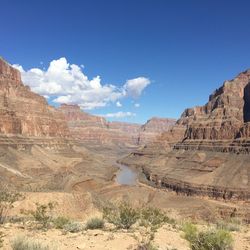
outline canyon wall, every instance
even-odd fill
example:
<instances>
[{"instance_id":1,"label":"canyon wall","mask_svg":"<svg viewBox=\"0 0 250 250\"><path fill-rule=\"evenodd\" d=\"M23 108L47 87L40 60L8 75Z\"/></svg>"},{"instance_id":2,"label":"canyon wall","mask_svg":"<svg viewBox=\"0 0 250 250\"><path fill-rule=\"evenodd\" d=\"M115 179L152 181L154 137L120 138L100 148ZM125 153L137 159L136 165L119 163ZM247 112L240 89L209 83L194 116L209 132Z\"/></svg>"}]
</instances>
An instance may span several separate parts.
<instances>
[{"instance_id":1,"label":"canyon wall","mask_svg":"<svg viewBox=\"0 0 250 250\"><path fill-rule=\"evenodd\" d=\"M70 105L64 104L59 107L60 111L64 114L68 124L71 133L74 138L86 143L99 144L115 144L131 146L136 146L144 144L149 141L153 141L164 131L166 131L172 127L176 120L172 119L154 118L150 120L144 125L122 122L115 122L117 121L109 122L105 118L88 114L88 113L81 111L79 105Z\"/></svg>"},{"instance_id":2,"label":"canyon wall","mask_svg":"<svg viewBox=\"0 0 250 250\"><path fill-rule=\"evenodd\" d=\"M44 191L49 192L58 190L63 191L69 191L74 187L75 183L94 180L98 180L101 182L109 181L117 169L112 166L112 156L107 157L99 153L94 152L83 147L74 137L78 138L75 134L71 135L65 116L62 112L53 107L49 106L45 98L33 93L29 88L22 83L20 73L0 57L0 184L10 186L19 190L17 191ZM99 117L94 117L83 113L69 112L69 117L73 115L72 119L81 124L84 120L84 126L102 128L107 126L104 119Z\"/></svg>"},{"instance_id":3,"label":"canyon wall","mask_svg":"<svg viewBox=\"0 0 250 250\"><path fill-rule=\"evenodd\" d=\"M56 137L65 138L69 137L69 130L66 122L62 114L54 108L48 105L44 97L42 97L34 93L26 85L25 87L21 80L20 72L12 67L0 57L0 135L8 135L12 136L15 135L27 137Z\"/></svg>"},{"instance_id":4,"label":"canyon wall","mask_svg":"<svg viewBox=\"0 0 250 250\"><path fill-rule=\"evenodd\" d=\"M123 163L140 167L150 181L160 187L174 190L178 193L182 193L188 195L202 195L216 198L229 199L250 200L250 132L249 128L250 114L250 69L240 74L231 81L225 81L222 87L216 90L210 95L208 103L204 105L186 109L173 127L168 131L159 136L157 140L152 143L147 144L143 149L135 151L122 160Z\"/></svg>"},{"instance_id":5,"label":"canyon wall","mask_svg":"<svg viewBox=\"0 0 250 250\"><path fill-rule=\"evenodd\" d=\"M141 127L139 133L138 140L138 144L142 145L155 141L159 135L165 131L168 131L175 125L176 121L175 119L153 117L149 120L143 125Z\"/></svg>"}]
</instances>

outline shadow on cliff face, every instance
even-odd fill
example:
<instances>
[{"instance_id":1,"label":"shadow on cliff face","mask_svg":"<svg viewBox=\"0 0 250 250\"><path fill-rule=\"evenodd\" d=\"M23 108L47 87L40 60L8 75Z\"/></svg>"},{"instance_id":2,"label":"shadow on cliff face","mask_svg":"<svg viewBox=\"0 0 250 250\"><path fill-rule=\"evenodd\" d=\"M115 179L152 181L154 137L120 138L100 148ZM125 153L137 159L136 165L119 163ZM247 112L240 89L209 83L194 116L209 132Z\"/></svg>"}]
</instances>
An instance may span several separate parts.
<instances>
[{"instance_id":1,"label":"shadow on cliff face","mask_svg":"<svg viewBox=\"0 0 250 250\"><path fill-rule=\"evenodd\" d=\"M244 122L249 122L250 120L250 82L249 82L244 89L244 101L243 114Z\"/></svg>"}]
</instances>

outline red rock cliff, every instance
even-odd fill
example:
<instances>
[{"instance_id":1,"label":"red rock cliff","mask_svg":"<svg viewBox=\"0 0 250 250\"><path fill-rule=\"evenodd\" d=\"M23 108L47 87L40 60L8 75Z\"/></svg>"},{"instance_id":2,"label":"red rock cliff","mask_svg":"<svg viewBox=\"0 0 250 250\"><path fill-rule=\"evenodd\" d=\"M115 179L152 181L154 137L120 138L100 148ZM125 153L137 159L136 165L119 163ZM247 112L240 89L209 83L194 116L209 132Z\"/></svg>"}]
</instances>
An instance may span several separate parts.
<instances>
[{"instance_id":1,"label":"red rock cliff","mask_svg":"<svg viewBox=\"0 0 250 250\"><path fill-rule=\"evenodd\" d=\"M105 118L88 114L88 113L81 111L79 106L75 105L68 105L64 104L58 109L64 113L64 114L68 123L71 133L73 137L82 141L97 144L111 143L120 144L140 145L147 142L155 140L158 135L162 132L168 130L175 121L172 119L168 119L154 118L150 120L144 125L122 122L108 122Z\"/></svg>"},{"instance_id":2,"label":"red rock cliff","mask_svg":"<svg viewBox=\"0 0 250 250\"><path fill-rule=\"evenodd\" d=\"M249 121L249 115L250 109L249 105L250 101L250 69L240 74L234 79L226 82L210 96L207 104L203 106L185 110L177 124L187 124L187 129L185 135L185 139L212 140L226 140L234 139L240 136L249 137L248 131L243 129L245 123ZM242 133L240 135L239 133L241 129Z\"/></svg>"},{"instance_id":3,"label":"red rock cliff","mask_svg":"<svg viewBox=\"0 0 250 250\"><path fill-rule=\"evenodd\" d=\"M0 57L0 130L0 134L7 135L20 135L25 136L48 137L69 137L69 131L63 115L54 108L48 105L45 98L34 93L26 86L22 82L20 72L12 67Z\"/></svg>"},{"instance_id":4,"label":"red rock cliff","mask_svg":"<svg viewBox=\"0 0 250 250\"><path fill-rule=\"evenodd\" d=\"M250 179L249 179L250 167L250 69L240 74L232 80L224 82L223 86L216 90L210 95L208 103L202 106L186 109L173 128L161 135L158 140L132 153L121 161L126 164L141 167L148 179L160 187L171 189L179 193L190 195L210 196L210 197L226 199L245 200L249 201L250 197Z\"/></svg>"}]
</instances>

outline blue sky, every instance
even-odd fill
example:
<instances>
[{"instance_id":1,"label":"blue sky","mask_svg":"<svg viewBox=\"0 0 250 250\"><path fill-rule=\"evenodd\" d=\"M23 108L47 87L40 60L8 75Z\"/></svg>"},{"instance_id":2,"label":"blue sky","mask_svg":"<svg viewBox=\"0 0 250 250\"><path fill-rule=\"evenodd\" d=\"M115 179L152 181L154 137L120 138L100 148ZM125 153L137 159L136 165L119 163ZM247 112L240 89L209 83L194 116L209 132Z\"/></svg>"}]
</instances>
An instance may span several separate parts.
<instances>
[{"instance_id":1,"label":"blue sky","mask_svg":"<svg viewBox=\"0 0 250 250\"><path fill-rule=\"evenodd\" d=\"M48 82L55 84L65 84L58 70L56 74L48 74L49 63L54 61L55 67L61 67L62 63L67 67L65 77L72 76L71 64L79 66L75 76L82 72L81 78L88 78L83 84L89 85L86 92L77 90L70 100L75 97L78 102L84 107L93 108L87 111L96 114L110 114L110 119L115 119L112 114L119 112L116 119L126 121L143 123L149 118L153 116L178 118L185 108L204 104L208 99L209 94L222 84L224 80L232 78L240 72L250 68L250 1L210 0L169 1L165 0L111 0L53 1L1 0L0 17L1 28L0 33L0 55L12 64L18 64L24 71L26 81L39 93L48 93L42 88ZM68 90L62 93L54 91L48 100L51 104L58 105L51 101L61 96L63 100L69 101L69 92L75 88L75 77ZM38 76L42 75L43 86L37 86ZM95 90L90 89L90 85L96 87L101 86L100 93ZM30 72L30 68L37 68L41 71ZM95 102L90 103L89 98L95 98ZM101 82L95 76L100 76ZM129 86L128 80L132 81ZM83 94L85 99L81 100ZM65 81L66 85L70 83Z\"/></svg>"}]
</instances>

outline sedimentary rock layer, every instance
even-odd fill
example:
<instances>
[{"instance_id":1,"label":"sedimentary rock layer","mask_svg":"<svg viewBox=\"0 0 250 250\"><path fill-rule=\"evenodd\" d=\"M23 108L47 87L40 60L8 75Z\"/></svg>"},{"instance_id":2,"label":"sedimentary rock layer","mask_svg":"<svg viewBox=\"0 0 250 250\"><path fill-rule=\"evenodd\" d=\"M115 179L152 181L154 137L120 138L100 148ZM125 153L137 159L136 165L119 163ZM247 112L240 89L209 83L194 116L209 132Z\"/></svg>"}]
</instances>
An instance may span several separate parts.
<instances>
[{"instance_id":1,"label":"sedimentary rock layer","mask_svg":"<svg viewBox=\"0 0 250 250\"><path fill-rule=\"evenodd\" d=\"M79 140L83 142L97 144L111 144L128 145L132 145L132 146L145 144L146 142L153 141L164 131L170 130L171 125L172 127L176 120L168 119L154 118L150 120L144 125L122 122L108 122L105 118L88 114L88 113L81 111L79 106L75 105L69 105L63 104L59 109L65 116L71 133L74 138Z\"/></svg>"},{"instance_id":2,"label":"sedimentary rock layer","mask_svg":"<svg viewBox=\"0 0 250 250\"><path fill-rule=\"evenodd\" d=\"M250 131L249 127L250 117L250 69L240 74L232 80L224 82L223 86L218 89L210 96L207 104L203 106L186 109L181 116L174 127L167 132L163 133L155 142L147 145L141 150L134 152L121 161L126 164L140 166L148 178L159 186L174 190L180 193L210 196L218 198L229 199L250 200Z\"/></svg>"},{"instance_id":3,"label":"sedimentary rock layer","mask_svg":"<svg viewBox=\"0 0 250 250\"><path fill-rule=\"evenodd\" d=\"M161 118L154 117L149 120L143 125L141 127L139 133L138 140L138 144L143 145L151 142L155 140L159 135L165 131L168 131L175 125L176 121L175 119Z\"/></svg>"},{"instance_id":4,"label":"sedimentary rock layer","mask_svg":"<svg viewBox=\"0 0 250 250\"><path fill-rule=\"evenodd\" d=\"M112 164L103 156L92 152L81 146L76 146L76 141L71 138L67 123L63 114L55 108L48 105L46 99L34 93L26 85L25 87L21 80L20 72L12 67L2 59L0 59L0 183L11 185L21 190L31 191L38 190L69 190L76 182L94 178L104 181L110 179L113 171ZM94 120L95 126L98 121Z\"/></svg>"},{"instance_id":5,"label":"sedimentary rock layer","mask_svg":"<svg viewBox=\"0 0 250 250\"><path fill-rule=\"evenodd\" d=\"M54 108L48 105L46 99L31 91L28 86L24 86L21 80L20 72L12 67L0 57L0 134L7 135L20 135L28 137L30 136L41 137L58 137L65 138L69 137L69 132L67 124L62 114Z\"/></svg>"}]
</instances>

